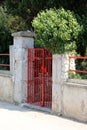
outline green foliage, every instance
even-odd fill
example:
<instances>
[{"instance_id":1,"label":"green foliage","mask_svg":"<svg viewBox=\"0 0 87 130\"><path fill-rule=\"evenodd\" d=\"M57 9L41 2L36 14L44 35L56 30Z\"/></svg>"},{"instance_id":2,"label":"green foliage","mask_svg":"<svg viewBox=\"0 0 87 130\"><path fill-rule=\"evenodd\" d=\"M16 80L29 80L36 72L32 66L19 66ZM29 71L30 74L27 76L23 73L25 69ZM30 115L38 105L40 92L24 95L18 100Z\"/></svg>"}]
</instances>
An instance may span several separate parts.
<instances>
[{"instance_id":1,"label":"green foliage","mask_svg":"<svg viewBox=\"0 0 87 130\"><path fill-rule=\"evenodd\" d=\"M0 8L0 53L5 53L9 51L9 45L13 44L12 43L12 38L9 30L8 27L7 21L8 21L7 15L5 13L3 8L1 6Z\"/></svg>"},{"instance_id":2,"label":"green foliage","mask_svg":"<svg viewBox=\"0 0 87 130\"><path fill-rule=\"evenodd\" d=\"M11 33L19 31L26 30L27 28L25 21L20 17L18 16L7 15L6 10L6 8L2 8L0 5L0 53L7 53L9 50L9 45L12 45L13 44L13 40L11 39L13 39L11 35Z\"/></svg>"},{"instance_id":3,"label":"green foliage","mask_svg":"<svg viewBox=\"0 0 87 130\"><path fill-rule=\"evenodd\" d=\"M69 79L87 79L87 74L81 73L76 73L70 72L68 73Z\"/></svg>"},{"instance_id":4,"label":"green foliage","mask_svg":"<svg viewBox=\"0 0 87 130\"><path fill-rule=\"evenodd\" d=\"M82 70L83 72L83 70L87 71L87 59L76 59L75 62L75 66L76 70ZM72 79L87 79L87 73L77 72L69 72L69 78Z\"/></svg>"},{"instance_id":5,"label":"green foliage","mask_svg":"<svg viewBox=\"0 0 87 130\"><path fill-rule=\"evenodd\" d=\"M16 16L15 17L11 15L9 15L8 22L8 27L12 34L14 32L27 30L28 28L25 22L22 17Z\"/></svg>"},{"instance_id":6,"label":"green foliage","mask_svg":"<svg viewBox=\"0 0 87 130\"><path fill-rule=\"evenodd\" d=\"M77 17L78 21L80 24L81 26L82 24L83 28L81 34L79 36L77 43L77 51L80 55L85 56L87 55L87 17L85 17L84 15L80 17L79 16Z\"/></svg>"},{"instance_id":7,"label":"green foliage","mask_svg":"<svg viewBox=\"0 0 87 130\"><path fill-rule=\"evenodd\" d=\"M25 21L27 25L27 27L28 25L30 29L31 27L31 22L38 12L46 7L47 7L48 4L47 3L51 0L46 1L42 0L5 0L5 6L6 4L8 14L12 14L13 16L17 15L23 18Z\"/></svg>"},{"instance_id":8,"label":"green foliage","mask_svg":"<svg viewBox=\"0 0 87 130\"><path fill-rule=\"evenodd\" d=\"M9 45L13 44L12 43L12 39L11 34L8 28L8 23L7 25L8 18L5 12L5 9L1 7L0 8L0 53L9 53ZM9 58L7 57L1 57L0 55L0 64L8 64L9 62ZM2 70L5 70L10 69L8 67L4 67L0 66L1 71Z\"/></svg>"},{"instance_id":9,"label":"green foliage","mask_svg":"<svg viewBox=\"0 0 87 130\"><path fill-rule=\"evenodd\" d=\"M69 72L68 75L70 80L71 79L82 79L80 74L78 73Z\"/></svg>"},{"instance_id":10,"label":"green foliage","mask_svg":"<svg viewBox=\"0 0 87 130\"><path fill-rule=\"evenodd\" d=\"M50 8L54 8L54 7L58 9L61 7L65 8L67 11L67 9L73 11L81 16L82 15L84 14L87 18L87 0L78 0L80 1L72 0L3 0L7 8L7 10L8 14L17 15L23 18L28 26L31 27L31 22L33 19L37 14L38 13L42 10L48 9Z\"/></svg>"},{"instance_id":11,"label":"green foliage","mask_svg":"<svg viewBox=\"0 0 87 130\"><path fill-rule=\"evenodd\" d=\"M85 24L85 19L83 20L83 15L84 15L86 19L87 17L87 0L80 0L78 1L74 0L1 0L1 3L0 4L4 1L5 5L7 9L7 13L13 15L13 17L17 16L21 17L28 27L30 31L32 29L31 22L33 19L37 14L38 13L42 10L53 8L60 9L58 8L62 7L67 10L73 11L77 14L78 14L82 17L80 21L77 21L82 25L83 24L84 25L84 29L86 29L86 30L82 32L85 32L81 35L79 35L79 40L77 42L77 53L78 53L82 55L87 55L87 41L86 43L87 37L86 39L87 31L86 32L87 28L87 21L86 23L86 27ZM81 21L83 21L83 23L81 24ZM13 32L13 28L12 30L11 28L12 32ZM18 29L18 24L17 27ZM12 26L10 27L12 28Z\"/></svg>"},{"instance_id":12,"label":"green foliage","mask_svg":"<svg viewBox=\"0 0 87 130\"><path fill-rule=\"evenodd\" d=\"M4 8L3 9L1 5L0 8L0 27L4 27L3 26L7 27L7 17L5 13L5 9Z\"/></svg>"},{"instance_id":13,"label":"green foliage","mask_svg":"<svg viewBox=\"0 0 87 130\"><path fill-rule=\"evenodd\" d=\"M76 17L74 13L68 10L69 11L67 11L62 8L57 10L56 9L52 9L43 11L38 14L36 18L35 17L32 23L32 27L33 25L36 35L35 40L38 45L45 48L50 48L51 52L54 53L59 53L59 54L72 51L76 49L76 42L78 38L78 37L82 30L82 25L81 27L77 21Z\"/></svg>"},{"instance_id":14,"label":"green foliage","mask_svg":"<svg viewBox=\"0 0 87 130\"><path fill-rule=\"evenodd\" d=\"M20 17L18 16L13 16L9 14L8 16L6 12L7 10L4 6L4 9L1 5L0 7L0 53L9 53L9 45L12 45L13 43L13 39L11 35L11 33L18 31L26 30L27 28L25 21ZM9 58L7 57L1 57L0 55L0 64L5 64L7 63L8 65L9 61ZM0 69L4 69L5 70L10 68L8 67L1 67L0 65Z\"/></svg>"}]
</instances>

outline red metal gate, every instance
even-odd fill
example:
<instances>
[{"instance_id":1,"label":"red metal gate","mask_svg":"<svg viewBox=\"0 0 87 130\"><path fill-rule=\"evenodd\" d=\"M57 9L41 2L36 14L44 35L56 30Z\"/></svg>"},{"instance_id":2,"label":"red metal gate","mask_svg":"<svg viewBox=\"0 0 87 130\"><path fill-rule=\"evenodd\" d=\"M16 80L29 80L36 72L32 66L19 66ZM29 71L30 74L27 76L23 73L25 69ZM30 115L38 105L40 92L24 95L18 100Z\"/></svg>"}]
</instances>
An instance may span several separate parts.
<instances>
[{"instance_id":1,"label":"red metal gate","mask_svg":"<svg viewBox=\"0 0 87 130\"><path fill-rule=\"evenodd\" d=\"M52 103L52 56L49 50L48 49L34 48L32 49L28 49L28 85L27 98L27 102L31 104L42 106L49 107L51 107Z\"/></svg>"}]
</instances>

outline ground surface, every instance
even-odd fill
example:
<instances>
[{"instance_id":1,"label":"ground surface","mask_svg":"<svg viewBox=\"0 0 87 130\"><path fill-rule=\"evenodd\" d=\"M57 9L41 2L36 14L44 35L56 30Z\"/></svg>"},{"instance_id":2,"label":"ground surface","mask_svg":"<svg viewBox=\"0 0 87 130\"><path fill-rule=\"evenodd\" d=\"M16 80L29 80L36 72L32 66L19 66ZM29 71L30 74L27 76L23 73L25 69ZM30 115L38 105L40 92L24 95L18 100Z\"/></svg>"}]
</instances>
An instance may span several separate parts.
<instances>
[{"instance_id":1,"label":"ground surface","mask_svg":"<svg viewBox=\"0 0 87 130\"><path fill-rule=\"evenodd\" d=\"M87 130L87 125L82 123L80 123L66 119L56 116L52 115L42 112L37 111L30 109L24 108L20 106L11 105L11 104L3 102L0 102L0 130Z\"/></svg>"}]
</instances>

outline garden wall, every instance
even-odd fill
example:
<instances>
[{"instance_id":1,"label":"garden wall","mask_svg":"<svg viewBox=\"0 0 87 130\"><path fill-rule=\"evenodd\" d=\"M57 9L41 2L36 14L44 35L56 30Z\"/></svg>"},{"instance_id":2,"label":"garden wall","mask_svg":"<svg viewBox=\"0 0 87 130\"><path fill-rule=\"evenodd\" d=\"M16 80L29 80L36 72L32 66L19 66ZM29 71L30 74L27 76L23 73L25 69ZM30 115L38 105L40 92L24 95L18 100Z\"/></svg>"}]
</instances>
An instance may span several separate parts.
<instances>
[{"instance_id":1,"label":"garden wall","mask_svg":"<svg viewBox=\"0 0 87 130\"><path fill-rule=\"evenodd\" d=\"M52 79L52 112L57 114L58 115L62 115L66 117L72 118L77 120L87 122L87 80L69 80L68 76L69 68L69 64L73 70L75 67L74 60L71 61L71 66L69 63L69 56L67 55L61 55L55 54L57 55L53 55ZM10 47L10 71L6 72L4 71L0 71L0 100L2 101L6 101L20 103L27 102L27 59L28 59L27 56L28 48L33 48L34 46L34 41L33 36L35 35L31 32L27 31L28 32L22 32L14 33L13 35L14 39L14 43L13 46Z\"/></svg>"},{"instance_id":2,"label":"garden wall","mask_svg":"<svg viewBox=\"0 0 87 130\"><path fill-rule=\"evenodd\" d=\"M12 77L10 73L10 71L0 71L0 100L3 101L13 102L13 82Z\"/></svg>"},{"instance_id":3,"label":"garden wall","mask_svg":"<svg viewBox=\"0 0 87 130\"><path fill-rule=\"evenodd\" d=\"M34 34L32 32L28 31L22 31L12 34L13 38L14 36L13 44L14 45L10 46L10 71L0 71L0 100L3 101L7 101L17 103L22 103L27 101L27 63L28 65L27 61L28 57L27 59L28 48L33 48L34 44L34 40L33 38Z\"/></svg>"},{"instance_id":4,"label":"garden wall","mask_svg":"<svg viewBox=\"0 0 87 130\"><path fill-rule=\"evenodd\" d=\"M87 81L82 82L80 79L79 82L76 83L71 81L65 82L62 87L62 113L64 116L79 120L80 121L82 121L87 122Z\"/></svg>"},{"instance_id":5,"label":"garden wall","mask_svg":"<svg viewBox=\"0 0 87 130\"><path fill-rule=\"evenodd\" d=\"M52 94L52 111L57 114L59 115L63 115L63 116L78 120L80 121L87 122L87 80L82 80L70 79L68 78L69 66L69 60L68 55L54 55L53 58L53 77ZM74 63L71 64L74 65Z\"/></svg>"}]
</instances>

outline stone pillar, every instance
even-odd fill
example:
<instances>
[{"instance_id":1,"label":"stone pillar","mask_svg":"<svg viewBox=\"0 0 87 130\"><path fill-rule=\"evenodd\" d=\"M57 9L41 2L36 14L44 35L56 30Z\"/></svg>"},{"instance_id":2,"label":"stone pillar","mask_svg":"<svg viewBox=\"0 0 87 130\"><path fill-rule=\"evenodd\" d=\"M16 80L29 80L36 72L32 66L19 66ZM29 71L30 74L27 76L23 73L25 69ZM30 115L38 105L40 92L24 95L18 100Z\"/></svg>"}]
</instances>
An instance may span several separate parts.
<instances>
[{"instance_id":1,"label":"stone pillar","mask_svg":"<svg viewBox=\"0 0 87 130\"><path fill-rule=\"evenodd\" d=\"M68 55L60 55L56 54L54 55L53 56L53 63L52 67L53 65L52 72L53 72L52 77L53 84L52 85L52 110L55 114L56 113L60 115L62 112L62 85L64 81L67 81L68 77L69 63L69 59Z\"/></svg>"},{"instance_id":2,"label":"stone pillar","mask_svg":"<svg viewBox=\"0 0 87 130\"><path fill-rule=\"evenodd\" d=\"M27 96L27 58L28 48L33 48L34 46L34 41L33 36L34 38L34 33L33 33L29 31L20 31L22 32L13 33L12 35L14 38L14 101L18 103L26 102Z\"/></svg>"},{"instance_id":3,"label":"stone pillar","mask_svg":"<svg viewBox=\"0 0 87 130\"><path fill-rule=\"evenodd\" d=\"M10 52L10 72L13 77L14 74L14 46L12 44L9 48Z\"/></svg>"}]
</instances>

